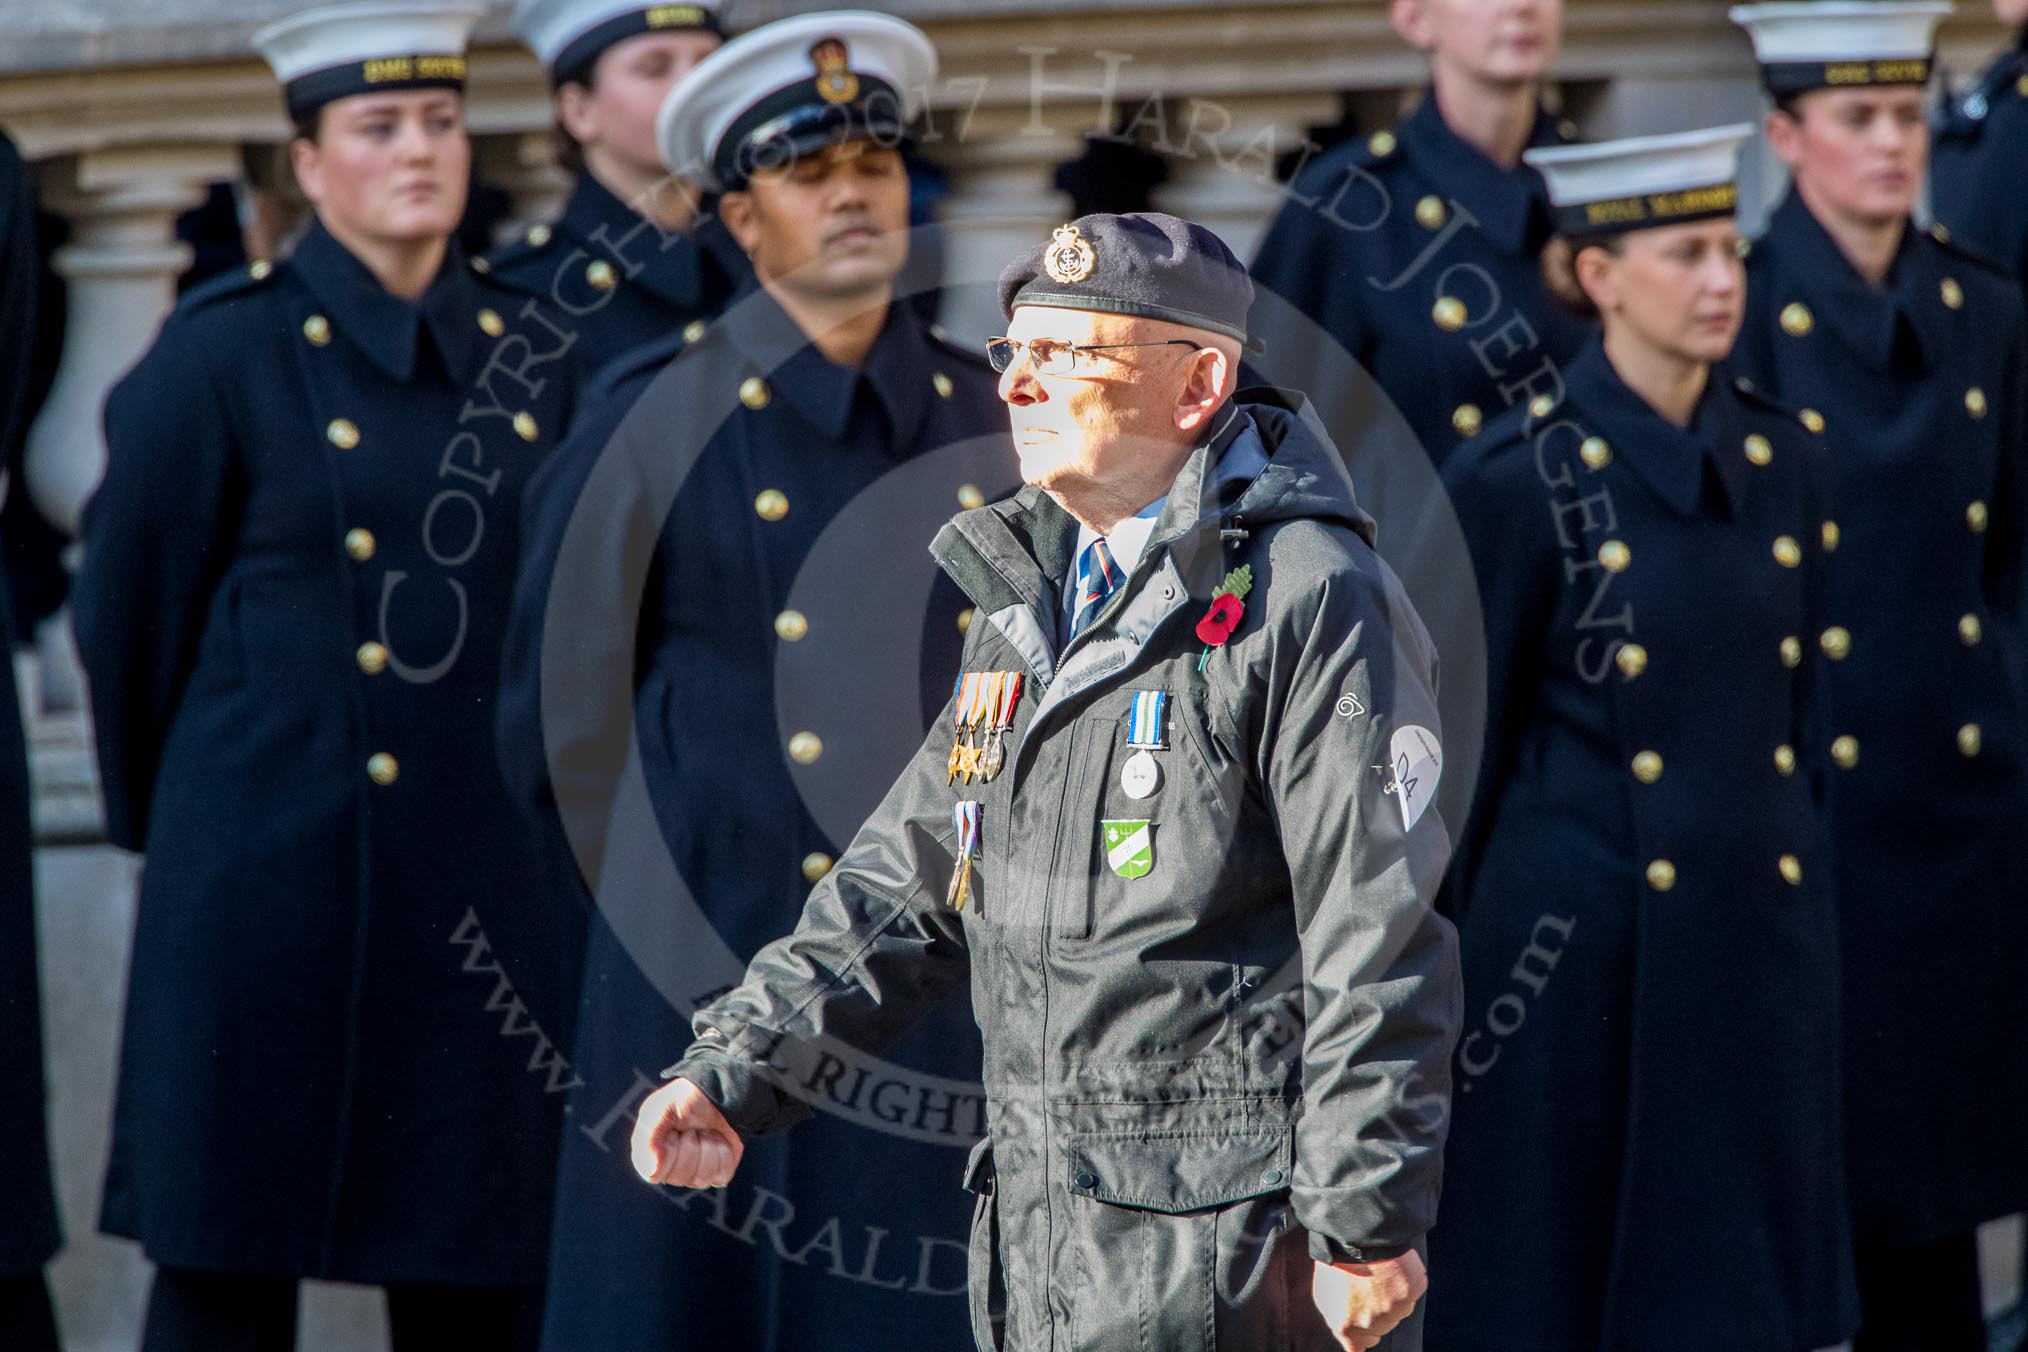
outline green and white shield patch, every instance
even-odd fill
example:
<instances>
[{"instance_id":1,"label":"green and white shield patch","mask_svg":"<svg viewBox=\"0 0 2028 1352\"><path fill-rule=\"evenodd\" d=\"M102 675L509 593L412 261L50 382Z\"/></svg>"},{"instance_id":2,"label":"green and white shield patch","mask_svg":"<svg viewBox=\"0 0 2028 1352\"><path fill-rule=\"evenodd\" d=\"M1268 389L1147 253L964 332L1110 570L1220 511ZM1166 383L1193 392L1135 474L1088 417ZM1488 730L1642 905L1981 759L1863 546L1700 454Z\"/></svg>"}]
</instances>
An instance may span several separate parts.
<instances>
[{"instance_id":1,"label":"green and white shield patch","mask_svg":"<svg viewBox=\"0 0 2028 1352\"><path fill-rule=\"evenodd\" d=\"M1152 822L1145 820L1105 820L1103 824L1103 836L1108 864L1117 875L1129 880L1141 878L1149 873L1153 867Z\"/></svg>"}]
</instances>

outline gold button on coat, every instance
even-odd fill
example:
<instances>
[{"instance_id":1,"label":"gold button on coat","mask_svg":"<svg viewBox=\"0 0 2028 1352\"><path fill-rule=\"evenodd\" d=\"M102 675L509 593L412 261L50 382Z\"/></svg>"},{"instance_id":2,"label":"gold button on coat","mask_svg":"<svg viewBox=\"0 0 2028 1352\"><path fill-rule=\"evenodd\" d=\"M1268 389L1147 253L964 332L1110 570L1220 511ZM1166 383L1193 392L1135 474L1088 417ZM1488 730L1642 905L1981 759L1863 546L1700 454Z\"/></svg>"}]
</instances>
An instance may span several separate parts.
<instances>
[{"instance_id":1,"label":"gold button on coat","mask_svg":"<svg viewBox=\"0 0 2028 1352\"><path fill-rule=\"evenodd\" d=\"M794 734L790 739L788 745L788 753L793 761L803 765L813 764L822 756L823 744L820 737L810 732L804 731Z\"/></svg>"},{"instance_id":2,"label":"gold button on coat","mask_svg":"<svg viewBox=\"0 0 2028 1352\"><path fill-rule=\"evenodd\" d=\"M985 499L982 491L975 485L967 483L960 486L957 491L956 500L963 510L974 510L984 505Z\"/></svg>"},{"instance_id":3,"label":"gold button on coat","mask_svg":"<svg viewBox=\"0 0 2028 1352\"><path fill-rule=\"evenodd\" d=\"M1593 436L1588 438L1581 444L1579 453L1583 462L1591 469L1598 470L1610 463L1612 455L1609 443L1601 437Z\"/></svg>"},{"instance_id":4,"label":"gold button on coat","mask_svg":"<svg viewBox=\"0 0 2028 1352\"><path fill-rule=\"evenodd\" d=\"M1980 725L1973 723L1962 725L1957 734L1957 746L1962 755L1968 758L1979 756L1982 748L1982 731Z\"/></svg>"},{"instance_id":5,"label":"gold button on coat","mask_svg":"<svg viewBox=\"0 0 2028 1352\"><path fill-rule=\"evenodd\" d=\"M802 872L807 882L814 884L822 880L834 868L834 860L828 854L821 852L814 852L805 856L802 862Z\"/></svg>"},{"instance_id":6,"label":"gold button on coat","mask_svg":"<svg viewBox=\"0 0 2028 1352\"><path fill-rule=\"evenodd\" d=\"M1821 528L1821 535L1823 547L1826 552L1834 552L1838 547L1841 541L1841 529L1835 521L1825 521Z\"/></svg>"},{"instance_id":7,"label":"gold button on coat","mask_svg":"<svg viewBox=\"0 0 2028 1352\"><path fill-rule=\"evenodd\" d=\"M1651 889L1659 893L1671 891L1677 881L1677 872L1673 863L1665 859L1659 859L1650 863L1646 870L1646 879Z\"/></svg>"},{"instance_id":8,"label":"gold button on coat","mask_svg":"<svg viewBox=\"0 0 2028 1352\"><path fill-rule=\"evenodd\" d=\"M1834 739L1831 750L1833 760L1840 768L1849 769L1856 767L1859 757L1859 743L1856 737L1849 735L1843 735Z\"/></svg>"},{"instance_id":9,"label":"gold button on coat","mask_svg":"<svg viewBox=\"0 0 2028 1352\"><path fill-rule=\"evenodd\" d=\"M789 503L785 495L778 490L768 488L757 495L754 504L755 511L762 519L771 522L781 521L789 509Z\"/></svg>"},{"instance_id":10,"label":"gold button on coat","mask_svg":"<svg viewBox=\"0 0 2028 1352\"><path fill-rule=\"evenodd\" d=\"M1941 297L1945 305L1952 310L1962 309L1965 301L1963 289L1956 279L1946 277L1940 285Z\"/></svg>"},{"instance_id":11,"label":"gold button on coat","mask_svg":"<svg viewBox=\"0 0 2028 1352\"><path fill-rule=\"evenodd\" d=\"M385 787L393 784L399 776L399 766L395 757L385 752L372 754L367 763L367 772L371 780L376 784Z\"/></svg>"},{"instance_id":12,"label":"gold button on coat","mask_svg":"<svg viewBox=\"0 0 2028 1352\"><path fill-rule=\"evenodd\" d=\"M271 261L263 259L255 261L249 265L248 271L251 278L257 281L264 280L271 274L273 266Z\"/></svg>"},{"instance_id":13,"label":"gold button on coat","mask_svg":"<svg viewBox=\"0 0 2028 1352\"><path fill-rule=\"evenodd\" d=\"M360 645L356 652L356 662L361 671L369 675L377 675L383 672L388 665L389 653L385 646L377 642L370 641Z\"/></svg>"},{"instance_id":14,"label":"gold button on coat","mask_svg":"<svg viewBox=\"0 0 2028 1352\"><path fill-rule=\"evenodd\" d=\"M1982 623L1977 615L1968 613L1961 618L1958 624L1958 633L1962 643L1966 646L1976 646L1982 639Z\"/></svg>"},{"instance_id":15,"label":"gold button on coat","mask_svg":"<svg viewBox=\"0 0 2028 1352\"><path fill-rule=\"evenodd\" d=\"M1534 398L1529 405L1529 411L1532 417L1539 419L1547 416L1556 409L1557 401L1552 395L1544 394Z\"/></svg>"},{"instance_id":16,"label":"gold button on coat","mask_svg":"<svg viewBox=\"0 0 2028 1352\"><path fill-rule=\"evenodd\" d=\"M527 234L527 239L530 244L539 248L544 246L551 240L551 231L549 226L539 224L530 228Z\"/></svg>"},{"instance_id":17,"label":"gold button on coat","mask_svg":"<svg viewBox=\"0 0 2028 1352\"><path fill-rule=\"evenodd\" d=\"M534 442L539 436L539 427L532 415L524 411L516 414L513 420L514 431L525 441Z\"/></svg>"},{"instance_id":18,"label":"gold button on coat","mask_svg":"<svg viewBox=\"0 0 2028 1352\"><path fill-rule=\"evenodd\" d=\"M1625 643L1620 646L1615 655L1615 663L1625 679L1632 680L1643 674L1648 666L1648 652L1642 645L1635 643Z\"/></svg>"},{"instance_id":19,"label":"gold button on coat","mask_svg":"<svg viewBox=\"0 0 2028 1352\"><path fill-rule=\"evenodd\" d=\"M1397 147L1398 142L1396 136L1390 131L1382 130L1375 133L1369 137L1367 144L1369 152L1376 157L1384 157L1392 154Z\"/></svg>"},{"instance_id":20,"label":"gold button on coat","mask_svg":"<svg viewBox=\"0 0 2028 1352\"><path fill-rule=\"evenodd\" d=\"M1850 653L1851 637L1848 630L1839 626L1832 626L1824 631L1820 637L1820 647L1827 657L1835 661L1842 660Z\"/></svg>"},{"instance_id":21,"label":"gold button on coat","mask_svg":"<svg viewBox=\"0 0 2028 1352\"><path fill-rule=\"evenodd\" d=\"M610 291L617 285L618 279L616 272L609 263L603 260L594 260L587 267L585 276L588 283L596 289L603 291Z\"/></svg>"},{"instance_id":22,"label":"gold button on coat","mask_svg":"<svg viewBox=\"0 0 2028 1352\"><path fill-rule=\"evenodd\" d=\"M1645 750L1638 753L1633 759L1631 764L1632 772L1639 781L1645 784L1653 784L1659 780L1663 772L1663 760L1659 754L1650 750Z\"/></svg>"},{"instance_id":23,"label":"gold button on coat","mask_svg":"<svg viewBox=\"0 0 2028 1352\"><path fill-rule=\"evenodd\" d=\"M327 428L327 436L331 443L343 450L349 450L357 447L361 439L360 433L355 424L343 417L332 421Z\"/></svg>"},{"instance_id":24,"label":"gold button on coat","mask_svg":"<svg viewBox=\"0 0 2028 1352\"><path fill-rule=\"evenodd\" d=\"M686 344L693 344L703 338L708 328L707 322L701 318L690 322L683 328L681 336Z\"/></svg>"},{"instance_id":25,"label":"gold button on coat","mask_svg":"<svg viewBox=\"0 0 2028 1352\"><path fill-rule=\"evenodd\" d=\"M1454 297L1445 296L1438 299L1431 311L1432 318L1438 327L1446 331L1455 331L1463 328L1469 317L1469 312L1462 301Z\"/></svg>"},{"instance_id":26,"label":"gold button on coat","mask_svg":"<svg viewBox=\"0 0 2028 1352\"><path fill-rule=\"evenodd\" d=\"M1607 540L1601 546L1598 552L1598 561L1608 572L1617 573L1624 572L1631 564L1631 551L1624 542L1617 540Z\"/></svg>"},{"instance_id":27,"label":"gold button on coat","mask_svg":"<svg viewBox=\"0 0 2028 1352\"><path fill-rule=\"evenodd\" d=\"M1826 426L1826 422L1822 414L1814 409L1806 408L1799 411L1799 420L1806 429L1814 434L1822 434Z\"/></svg>"},{"instance_id":28,"label":"gold button on coat","mask_svg":"<svg viewBox=\"0 0 2028 1352\"><path fill-rule=\"evenodd\" d=\"M1481 409L1477 405L1467 403L1459 406L1452 415L1452 423L1454 428L1460 435L1468 437L1476 435L1483 425L1483 417Z\"/></svg>"},{"instance_id":29,"label":"gold button on coat","mask_svg":"<svg viewBox=\"0 0 2028 1352\"><path fill-rule=\"evenodd\" d=\"M1436 196L1431 195L1420 198L1415 209L1415 215L1418 223L1430 230L1439 229L1445 222L1447 214L1443 200Z\"/></svg>"},{"instance_id":30,"label":"gold button on coat","mask_svg":"<svg viewBox=\"0 0 2028 1352\"><path fill-rule=\"evenodd\" d=\"M1988 401L1983 389L1975 386L1969 389L1965 396L1965 407L1972 418L1976 420L1983 419L1988 411Z\"/></svg>"},{"instance_id":31,"label":"gold button on coat","mask_svg":"<svg viewBox=\"0 0 2028 1352\"><path fill-rule=\"evenodd\" d=\"M951 398L954 392L954 383L946 373L940 371L935 373L932 378L933 387L939 396L946 399Z\"/></svg>"},{"instance_id":32,"label":"gold button on coat","mask_svg":"<svg viewBox=\"0 0 2028 1352\"><path fill-rule=\"evenodd\" d=\"M306 340L315 346L322 347L330 343L332 335L331 327L327 318L320 314L313 314L304 321L302 331Z\"/></svg>"},{"instance_id":33,"label":"gold button on coat","mask_svg":"<svg viewBox=\"0 0 2028 1352\"><path fill-rule=\"evenodd\" d=\"M807 635L809 628L807 619L800 611L786 610L777 616L774 622L774 629L779 638L789 642L798 642Z\"/></svg>"},{"instance_id":34,"label":"gold button on coat","mask_svg":"<svg viewBox=\"0 0 2028 1352\"><path fill-rule=\"evenodd\" d=\"M1984 533L1989 523L1989 509L1984 501L1974 501L1968 505L1966 512L1967 525L1973 533Z\"/></svg>"},{"instance_id":35,"label":"gold button on coat","mask_svg":"<svg viewBox=\"0 0 2028 1352\"><path fill-rule=\"evenodd\" d=\"M1771 463L1773 456L1773 448L1771 442L1764 435L1754 434L1747 437L1745 443L1745 453L1749 461L1756 466L1765 466Z\"/></svg>"},{"instance_id":36,"label":"gold button on coat","mask_svg":"<svg viewBox=\"0 0 2028 1352\"><path fill-rule=\"evenodd\" d=\"M505 322L497 312L489 308L480 310L477 317L478 325L487 336L497 338L503 336L506 330Z\"/></svg>"},{"instance_id":37,"label":"gold button on coat","mask_svg":"<svg viewBox=\"0 0 2028 1352\"><path fill-rule=\"evenodd\" d=\"M974 619L975 613L974 608L965 608L959 612L956 618L957 628L961 635L967 633Z\"/></svg>"},{"instance_id":38,"label":"gold button on coat","mask_svg":"<svg viewBox=\"0 0 2028 1352\"><path fill-rule=\"evenodd\" d=\"M1796 756L1793 748L1786 744L1777 747L1774 754L1774 762L1779 774L1785 777L1792 775L1796 767Z\"/></svg>"},{"instance_id":39,"label":"gold button on coat","mask_svg":"<svg viewBox=\"0 0 2028 1352\"><path fill-rule=\"evenodd\" d=\"M1797 541L1791 536L1783 535L1776 538L1772 548L1773 557L1782 567L1793 568L1799 566L1802 560L1802 551Z\"/></svg>"},{"instance_id":40,"label":"gold button on coat","mask_svg":"<svg viewBox=\"0 0 2028 1352\"><path fill-rule=\"evenodd\" d=\"M349 556L356 561L363 562L373 558L377 548L377 543L372 532L363 528L353 528L347 532L344 538L344 547Z\"/></svg>"},{"instance_id":41,"label":"gold button on coat","mask_svg":"<svg viewBox=\"0 0 2028 1352\"><path fill-rule=\"evenodd\" d=\"M739 388L739 396L742 402L747 408L758 411L767 407L771 400L771 392L766 382L761 377L749 377L743 381Z\"/></svg>"},{"instance_id":42,"label":"gold button on coat","mask_svg":"<svg viewBox=\"0 0 2028 1352\"><path fill-rule=\"evenodd\" d=\"M1778 865L1780 873L1785 880L1792 885L1800 885L1802 878L1802 868L1800 860L1794 855L1790 854L1781 855Z\"/></svg>"},{"instance_id":43,"label":"gold button on coat","mask_svg":"<svg viewBox=\"0 0 2028 1352\"><path fill-rule=\"evenodd\" d=\"M1780 323L1784 331L1791 336L1800 338L1808 335L1814 329L1814 316L1808 307L1797 301L1785 307L1780 314Z\"/></svg>"},{"instance_id":44,"label":"gold button on coat","mask_svg":"<svg viewBox=\"0 0 2028 1352\"><path fill-rule=\"evenodd\" d=\"M1779 650L1782 663L1785 667L1793 669L1799 666L1802 659L1802 644L1796 636L1786 636L1781 641Z\"/></svg>"}]
</instances>

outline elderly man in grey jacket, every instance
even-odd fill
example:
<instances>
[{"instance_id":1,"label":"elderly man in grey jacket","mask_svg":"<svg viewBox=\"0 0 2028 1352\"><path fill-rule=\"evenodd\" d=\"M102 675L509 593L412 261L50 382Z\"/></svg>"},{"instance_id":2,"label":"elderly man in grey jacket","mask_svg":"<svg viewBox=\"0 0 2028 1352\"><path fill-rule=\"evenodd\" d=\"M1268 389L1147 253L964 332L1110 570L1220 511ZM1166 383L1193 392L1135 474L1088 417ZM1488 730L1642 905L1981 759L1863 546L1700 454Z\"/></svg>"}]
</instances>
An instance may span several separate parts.
<instances>
[{"instance_id":1,"label":"elderly man in grey jacket","mask_svg":"<svg viewBox=\"0 0 2028 1352\"><path fill-rule=\"evenodd\" d=\"M1027 486L1011 500L962 513L931 548L977 608L949 715L810 899L796 932L761 951L740 986L696 1015L697 1042L639 1110L634 1164L648 1181L693 1188L727 1184L749 1137L792 1124L968 973L985 1045L986 1130L964 1177L976 1197L968 1291L981 1350L1308 1352L1375 1347L1411 1314L1426 1285L1417 1245L1434 1218L1460 1000L1453 931L1430 908L1450 847L1432 800L1442 768L1431 642L1373 541L1338 458L1299 399L1270 390L1232 394L1252 286L1216 235L1170 216L1082 217L1018 259L1000 278L1010 334L991 343Z\"/></svg>"}]
</instances>

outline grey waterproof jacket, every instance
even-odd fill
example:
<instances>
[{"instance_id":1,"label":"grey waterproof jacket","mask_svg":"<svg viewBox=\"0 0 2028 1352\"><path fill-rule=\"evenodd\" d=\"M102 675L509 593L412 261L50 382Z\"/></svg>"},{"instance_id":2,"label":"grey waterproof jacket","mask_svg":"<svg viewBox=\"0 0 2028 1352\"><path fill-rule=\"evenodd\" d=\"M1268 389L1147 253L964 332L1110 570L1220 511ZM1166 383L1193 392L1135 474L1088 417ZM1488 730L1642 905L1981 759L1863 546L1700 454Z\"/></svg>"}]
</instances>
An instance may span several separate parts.
<instances>
[{"instance_id":1,"label":"grey waterproof jacket","mask_svg":"<svg viewBox=\"0 0 2028 1352\"><path fill-rule=\"evenodd\" d=\"M968 972L985 1047L985 1129L964 1178L976 1196L969 1292L978 1347L1016 1352L1274 1352L1335 1347L1310 1301L1311 1260L1393 1257L1433 1224L1461 1004L1454 932L1430 907L1450 846L1432 802L1442 767L1431 642L1373 541L1338 458L1297 396L1254 390L1236 398L1178 476L1144 553L1096 621L1059 645L1060 590L1077 539L1077 523L1037 490L956 517L932 550L976 605L964 670L1024 674L998 775L952 783L949 716L810 898L796 932L759 952L743 984L696 1015L697 1043L669 1073L695 1081L743 1134L777 1130L816 1108L848 1113L874 1053ZM1155 786L1125 771L1136 694L1164 692ZM1196 628L1228 574L1244 565L1252 576L1238 628L1208 655ZM959 855L953 807L976 801L980 826L962 910L949 903ZM923 1084L916 1126L949 1086ZM888 1119L908 1131L911 1105L891 1098Z\"/></svg>"}]
</instances>

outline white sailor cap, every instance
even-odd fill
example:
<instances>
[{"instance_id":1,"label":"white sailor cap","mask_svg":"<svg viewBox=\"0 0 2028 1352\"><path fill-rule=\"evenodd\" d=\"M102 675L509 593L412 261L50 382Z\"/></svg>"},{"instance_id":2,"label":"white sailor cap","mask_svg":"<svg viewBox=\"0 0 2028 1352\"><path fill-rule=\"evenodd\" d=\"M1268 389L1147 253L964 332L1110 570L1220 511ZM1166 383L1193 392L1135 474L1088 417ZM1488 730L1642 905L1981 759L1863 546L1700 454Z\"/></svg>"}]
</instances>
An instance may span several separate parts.
<instances>
[{"instance_id":1,"label":"white sailor cap","mask_svg":"<svg viewBox=\"0 0 2028 1352\"><path fill-rule=\"evenodd\" d=\"M1557 232L1566 237L1616 234L1737 214L1738 199L1737 148L1755 133L1752 124L1734 124L1711 129L1579 145L1547 147L1526 151L1524 159L1542 173L1551 199Z\"/></svg>"},{"instance_id":2,"label":"white sailor cap","mask_svg":"<svg viewBox=\"0 0 2028 1352\"><path fill-rule=\"evenodd\" d=\"M658 144L665 166L710 191L736 190L758 169L788 165L798 156L839 141L865 138L899 146L924 103L938 69L935 48L918 28L897 18L867 11L826 11L780 20L737 37L705 59L668 95L658 115Z\"/></svg>"},{"instance_id":3,"label":"white sailor cap","mask_svg":"<svg viewBox=\"0 0 2028 1352\"><path fill-rule=\"evenodd\" d=\"M680 30L699 30L725 36L720 14L721 0L703 0L699 3L648 3L644 0L518 0L512 16L512 29L550 71L554 84L584 77L601 53L625 40L645 33Z\"/></svg>"},{"instance_id":4,"label":"white sailor cap","mask_svg":"<svg viewBox=\"0 0 2028 1352\"><path fill-rule=\"evenodd\" d=\"M253 35L252 43L282 83L290 116L298 121L334 100L360 94L423 88L463 89L466 72L465 45L484 11L475 4L432 3L427 0L360 0L305 11L265 26Z\"/></svg>"},{"instance_id":5,"label":"white sailor cap","mask_svg":"<svg viewBox=\"0 0 2028 1352\"><path fill-rule=\"evenodd\" d=\"M1732 8L1729 17L1750 33L1768 90L1779 97L1824 89L1928 84L1932 70L1936 27L1955 7L1949 0L1797 0L1793 2L1744 5Z\"/></svg>"}]
</instances>

